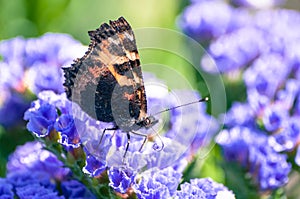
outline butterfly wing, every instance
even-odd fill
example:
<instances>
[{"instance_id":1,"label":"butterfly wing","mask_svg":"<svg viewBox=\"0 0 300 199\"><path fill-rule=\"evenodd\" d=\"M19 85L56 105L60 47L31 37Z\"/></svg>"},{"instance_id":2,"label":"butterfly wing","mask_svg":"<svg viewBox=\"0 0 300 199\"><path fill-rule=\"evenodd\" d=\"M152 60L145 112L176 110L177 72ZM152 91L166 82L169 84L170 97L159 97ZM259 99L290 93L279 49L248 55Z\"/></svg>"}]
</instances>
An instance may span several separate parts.
<instances>
[{"instance_id":1,"label":"butterfly wing","mask_svg":"<svg viewBox=\"0 0 300 199\"><path fill-rule=\"evenodd\" d=\"M110 21L110 24L104 23L97 29L93 31L89 31L91 41L87 52L82 58L78 59L68 68L64 68L65 83L64 84L67 96L71 100L75 102L88 114L92 117L105 122L116 122L118 126L129 125L129 120L137 120L146 116L147 110L147 104L145 91L137 48L133 31L127 21L121 16L117 21Z\"/></svg>"}]
</instances>

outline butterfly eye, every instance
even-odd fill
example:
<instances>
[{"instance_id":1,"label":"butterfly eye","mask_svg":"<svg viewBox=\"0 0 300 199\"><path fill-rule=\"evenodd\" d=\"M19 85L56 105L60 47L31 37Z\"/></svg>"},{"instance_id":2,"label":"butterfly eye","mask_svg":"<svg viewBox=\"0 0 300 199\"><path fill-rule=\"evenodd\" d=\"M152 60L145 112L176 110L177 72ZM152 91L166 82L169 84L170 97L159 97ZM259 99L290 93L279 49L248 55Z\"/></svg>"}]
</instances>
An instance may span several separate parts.
<instances>
[{"instance_id":1,"label":"butterfly eye","mask_svg":"<svg viewBox=\"0 0 300 199\"><path fill-rule=\"evenodd\" d=\"M147 126L151 124L151 122L150 118L146 118L145 121L145 125Z\"/></svg>"}]
</instances>

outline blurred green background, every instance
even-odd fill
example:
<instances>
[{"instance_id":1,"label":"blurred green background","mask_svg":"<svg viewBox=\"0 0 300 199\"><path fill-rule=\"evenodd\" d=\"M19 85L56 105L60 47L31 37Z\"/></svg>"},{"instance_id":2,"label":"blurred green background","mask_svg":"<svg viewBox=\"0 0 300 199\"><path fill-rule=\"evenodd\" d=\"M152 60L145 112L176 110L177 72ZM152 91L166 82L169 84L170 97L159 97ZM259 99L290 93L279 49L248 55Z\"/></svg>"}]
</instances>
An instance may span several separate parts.
<instances>
[{"instance_id":1,"label":"blurred green background","mask_svg":"<svg viewBox=\"0 0 300 199\"><path fill-rule=\"evenodd\" d=\"M88 45L88 39L87 30L97 28L103 22L123 16L129 21L134 28L147 27L159 27L177 29L175 24L176 18L181 12L184 7L189 4L189 0L130 0L126 1L116 0L103 1L97 0L87 0L83 1L75 0L44 0L40 1L36 0L13 0L15 1L0 0L0 39L6 39L20 35L27 37L35 37L43 34L47 32L55 32L68 33L74 36L74 38L79 40ZM285 7L295 9L299 8L299 0L288 0Z\"/></svg>"},{"instance_id":2,"label":"blurred green background","mask_svg":"<svg viewBox=\"0 0 300 199\"><path fill-rule=\"evenodd\" d=\"M144 0L138 0L122 1L116 0L106 1L88 0L84 1L56 0L45 0L41 1L31 0L26 0L10 1L0 0L0 22L1 26L0 35L1 40L21 35L28 37L35 37L43 34L47 32L53 32L68 33L74 36L74 38L79 40L88 45L88 39L87 30L97 28L103 22L123 16L129 21L134 28L154 26L168 28L176 28L174 23L177 16L183 7L184 1L164 0L165 1L154 0L150 1Z\"/></svg>"}]
</instances>

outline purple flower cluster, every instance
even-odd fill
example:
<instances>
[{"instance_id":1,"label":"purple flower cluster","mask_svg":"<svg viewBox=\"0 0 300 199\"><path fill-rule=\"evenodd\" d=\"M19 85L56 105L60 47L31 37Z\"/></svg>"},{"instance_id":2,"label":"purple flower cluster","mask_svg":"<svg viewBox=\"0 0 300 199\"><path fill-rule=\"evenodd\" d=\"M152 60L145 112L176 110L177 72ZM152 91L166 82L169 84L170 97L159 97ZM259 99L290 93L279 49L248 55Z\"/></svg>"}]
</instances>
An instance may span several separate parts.
<instances>
[{"instance_id":1,"label":"purple flower cluster","mask_svg":"<svg viewBox=\"0 0 300 199\"><path fill-rule=\"evenodd\" d=\"M299 40L300 30L297 25L300 19L300 14L296 11L280 9L275 10L260 10L256 12L250 12L246 7L234 7L221 0L215 0L211 1L193 1L191 5L186 8L180 18L179 25L185 33L206 45L207 54L202 57L201 65L206 71L215 73L219 72L226 73L244 68L252 64L258 57L273 53L279 53L283 58L289 62L295 59L295 53L299 51L294 48L291 50L290 46L299 46L296 44ZM239 5L247 5L252 1L233 1ZM211 58L216 62L218 72L211 66ZM259 0L255 6L255 1L252 7L262 7L268 5L259 5ZM278 1L267 1L271 6L280 2Z\"/></svg>"},{"instance_id":2,"label":"purple flower cluster","mask_svg":"<svg viewBox=\"0 0 300 199\"><path fill-rule=\"evenodd\" d=\"M63 79L61 67L65 65L69 65L72 61L74 59L82 54L82 45L68 35L48 33L39 38L34 38L26 39L19 37L8 40L0 41L0 87L1 91L0 98L0 124L5 127L16 126L20 122L25 111L29 106L31 97L29 97L32 93L37 94L41 91L46 90L51 90L57 93L61 93L64 92L62 84L63 83Z\"/></svg>"},{"instance_id":3,"label":"purple flower cluster","mask_svg":"<svg viewBox=\"0 0 300 199\"><path fill-rule=\"evenodd\" d=\"M181 178L181 174L170 167L168 167L160 171L158 168L153 168L148 170L143 173L142 174L141 178L138 183L134 187L134 189L138 197L142 199L155 198L169 198L173 196L175 194Z\"/></svg>"},{"instance_id":4,"label":"purple flower cluster","mask_svg":"<svg viewBox=\"0 0 300 199\"><path fill-rule=\"evenodd\" d=\"M154 135L151 142L149 142L140 150L143 143L143 137L132 134L128 151L125 159L123 157L127 143L127 138L126 134L120 130L115 131L107 131L103 134L104 129L113 127L113 124L96 121L81 110L79 106L72 102L67 100L65 94L57 94L52 91L44 91L39 93L38 98L25 113L24 119L28 120L27 128L34 133L37 137L59 137L58 142L64 146L66 150L71 150L82 147L86 155L85 164L82 171L92 177L99 178L107 171L110 186L117 192L124 194L128 193L132 188L140 198L149 198L159 196L162 198L174 196L180 181L181 173L191 157L202 147L206 145L210 142L212 135L217 131L217 121L210 116L205 114L205 104L198 104L179 110L173 110L169 112L171 120L167 121L160 122L160 124L166 124L172 127L161 137L157 137L155 130L159 131L160 126L152 132L147 132L143 129L140 130L145 134ZM152 86L153 88L147 93L149 104L148 108L152 114L164 109L161 105L162 103L166 107L171 107L177 104L183 104L193 99L200 99L196 92L186 91L177 91L171 94L165 93L165 96L158 96L153 90L156 86ZM184 96L187 98L182 101L178 102L178 96ZM153 184L153 183L161 186L161 192ZM168 182L172 175L174 179L172 183ZM153 79L153 76L146 75L145 81L147 81L147 76ZM184 131L184 136L179 132ZM151 178L155 174L156 178ZM155 180L152 184L151 180ZM163 117L159 118L162 121ZM55 136L53 134L59 134Z\"/></svg>"},{"instance_id":5,"label":"purple flower cluster","mask_svg":"<svg viewBox=\"0 0 300 199\"><path fill-rule=\"evenodd\" d=\"M189 184L186 182L180 185L180 189L176 194L174 198L177 199L185 198L196 199L219 199L224 198L229 199L233 199L235 198L234 194L223 185L215 182L212 179L208 178L203 178L201 179L191 179Z\"/></svg>"},{"instance_id":6,"label":"purple flower cluster","mask_svg":"<svg viewBox=\"0 0 300 199\"><path fill-rule=\"evenodd\" d=\"M62 199L65 197L59 195L58 191L55 188L55 184L52 183L49 177L42 172L32 172L30 173L12 173L8 175L6 179L1 179L1 180L6 183L0 184L1 187L0 190L7 190L5 195L7 195L7 198L11 198L11 199L16 197L21 198L35 198L33 199L43 198L48 199L46 198ZM8 191L9 195L7 193Z\"/></svg>"},{"instance_id":7,"label":"purple flower cluster","mask_svg":"<svg viewBox=\"0 0 300 199\"><path fill-rule=\"evenodd\" d=\"M230 1L234 6L219 0L212 1L193 1L189 7L181 14L180 25L185 32L205 45L208 53L202 57L201 65L206 71L214 73L222 72L231 82L238 81L244 83L247 99L243 102L232 101L232 105L226 114L224 114L225 122L224 130L220 132L216 140L222 148L226 161L234 161L246 168L253 180L261 190L265 191L278 189L288 183L288 176L292 168L293 163L299 164L299 149L298 145L300 138L299 111L300 81L299 77L300 55L299 51L300 29L298 25L300 21L300 13L294 10L280 9L261 9L266 7L270 8L279 5L285 1ZM209 19L213 19L221 14L232 17L224 17L217 22L222 25L214 26L216 22L212 20L208 25ZM288 156L296 152L295 162L288 162ZM219 71L212 69L211 57L215 62ZM212 12L207 13L200 10L210 6ZM218 11L217 5L222 5L223 11ZM232 91L232 96L241 94ZM251 11L249 7L257 9ZM189 28L193 26L193 31ZM216 32L221 34L214 34Z\"/></svg>"},{"instance_id":8,"label":"purple flower cluster","mask_svg":"<svg viewBox=\"0 0 300 199\"><path fill-rule=\"evenodd\" d=\"M3 179L0 178L0 198L6 198L11 199L16 197L21 198L46 199L54 198L52 199L77 198L96 198L84 185L77 181L73 180L68 180L70 174L70 170L66 168L62 162L58 160L54 154L44 149L40 142L29 142L22 146L19 146L15 152L10 157L7 166L7 177ZM61 188L58 189L58 184Z\"/></svg>"},{"instance_id":9,"label":"purple flower cluster","mask_svg":"<svg viewBox=\"0 0 300 199\"><path fill-rule=\"evenodd\" d=\"M19 118L6 119L7 110L12 111L14 107L20 114L24 115L23 119L27 121L27 129L42 142L28 143L17 148L15 152L11 155L7 164L7 177L0 180L0 195L9 198L94 198L102 196L99 192L99 182L106 181L106 191L111 193L110 186L117 195L130 195L134 193L140 198L164 198L175 197L180 183L183 171L192 157L196 156L200 149L210 143L213 136L217 130L217 121L212 117L206 114L205 104L196 104L160 113L164 109L197 100L201 97L196 92L188 90L180 90L169 93L165 85L151 85L146 88L149 114L154 115L160 122L150 130L141 129L140 133L148 136L148 142L143 145L144 137L131 133L129 149L124 159L128 139L127 134L120 130L102 132L114 126L114 124L97 121L82 111L78 105L68 100L62 86L63 81L61 67L70 64L73 58L78 57L82 46L67 35L53 34L47 34L39 38L26 40L22 38L17 38L0 43L0 53L3 59L1 61L0 86L5 92L0 93L0 124L8 126L8 119L14 126ZM149 74L145 74L145 82L149 80L159 82L155 77ZM29 105L30 97L26 99L33 93L39 98ZM10 97L20 95L20 99ZM212 187L208 192L215 193ZM80 180L84 185L74 179ZM91 178L87 179L87 173ZM26 105L22 108L22 104Z\"/></svg>"},{"instance_id":10,"label":"purple flower cluster","mask_svg":"<svg viewBox=\"0 0 300 199\"><path fill-rule=\"evenodd\" d=\"M126 192L131 186L134 182L135 177L137 172L129 168L122 168L112 167L108 170L108 174L110 181L109 186L110 186L116 191L120 193L126 193Z\"/></svg>"},{"instance_id":11,"label":"purple flower cluster","mask_svg":"<svg viewBox=\"0 0 300 199\"><path fill-rule=\"evenodd\" d=\"M297 80L293 79L286 80L281 76L285 76L284 71L274 70L271 67L267 73L278 72L276 80L268 77L264 77L266 81L253 81L253 84L249 83L248 92L248 101L244 103L235 103L228 112L225 123L227 129L222 131L217 138L217 142L222 146L225 157L228 161L236 161L248 169L254 179L262 190L273 190L281 187L288 182L288 175L291 170L291 164L287 162L287 156L279 153L286 152L297 151L300 136L299 113L297 109L293 104L298 102L299 88ZM245 76L251 77L264 76L253 68L249 68L245 73ZM299 165L299 156L296 156L295 163ZM272 66L276 67L276 62L272 62ZM272 83L267 83L267 81L272 81ZM248 82L252 81L249 77ZM252 74L256 72L257 76ZM283 84L287 87L282 87Z\"/></svg>"},{"instance_id":12,"label":"purple flower cluster","mask_svg":"<svg viewBox=\"0 0 300 199\"><path fill-rule=\"evenodd\" d=\"M24 173L37 172L35 171L43 172L52 179L59 180L65 179L70 173L69 169L64 167L63 163L57 159L55 155L48 151L43 149L43 145L39 142L27 142L26 144L21 146L17 147L13 154L10 155L9 160L7 164L7 172L10 173L20 172Z\"/></svg>"},{"instance_id":13,"label":"purple flower cluster","mask_svg":"<svg viewBox=\"0 0 300 199\"><path fill-rule=\"evenodd\" d=\"M287 155L277 153L268 142L268 137L260 132L252 128L236 126L237 127L232 128L229 130L224 130L218 135L217 140L218 144L222 146L225 158L229 161L236 161L245 167L247 167L253 178L258 183L261 190L271 190L276 189L284 185L288 180L288 175L291 170L291 164L287 162Z\"/></svg>"},{"instance_id":14,"label":"purple flower cluster","mask_svg":"<svg viewBox=\"0 0 300 199\"><path fill-rule=\"evenodd\" d=\"M294 105L297 101L299 87L295 84L297 80L288 80L285 85L286 87L280 87L285 80L279 77L275 81L283 81L280 83L273 82L269 84L264 81L263 85L257 85L249 84L248 92L248 101L245 103L237 103L233 105L227 114L225 124L227 129L222 131L217 138L217 142L222 146L224 153L226 159L230 161L237 161L243 166L248 168L254 179L259 185L262 190L272 190L283 186L288 180L288 175L291 170L291 165L287 161L287 156L279 153L297 150L300 136L299 114L295 109ZM252 68L250 68L245 74L250 75ZM273 79L265 78L266 80L270 81ZM272 73L271 67L268 72ZM285 75L282 72L279 76ZM275 62L271 65L276 66ZM257 80L255 83L260 84ZM254 99L255 95L257 100ZM297 159L294 161L297 163ZM280 73L278 70L275 71Z\"/></svg>"}]
</instances>

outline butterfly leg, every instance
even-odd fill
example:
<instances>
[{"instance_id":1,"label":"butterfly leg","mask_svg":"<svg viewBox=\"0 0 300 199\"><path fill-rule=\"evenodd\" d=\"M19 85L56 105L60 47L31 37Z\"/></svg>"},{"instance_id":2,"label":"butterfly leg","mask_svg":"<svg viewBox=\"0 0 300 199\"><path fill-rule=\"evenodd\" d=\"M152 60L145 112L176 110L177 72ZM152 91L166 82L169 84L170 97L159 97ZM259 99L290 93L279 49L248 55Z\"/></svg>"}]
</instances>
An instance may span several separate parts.
<instances>
[{"instance_id":1,"label":"butterfly leg","mask_svg":"<svg viewBox=\"0 0 300 199\"><path fill-rule=\"evenodd\" d=\"M127 142L124 155L123 156L123 161L125 159L127 152L129 148L130 142L130 134L131 133L127 132Z\"/></svg>"},{"instance_id":2,"label":"butterfly leg","mask_svg":"<svg viewBox=\"0 0 300 199\"><path fill-rule=\"evenodd\" d=\"M148 136L144 134L135 132L130 132L136 135L138 135L144 137L143 143L142 144L139 150L141 153L141 151L145 144L148 139Z\"/></svg>"},{"instance_id":3,"label":"butterfly leg","mask_svg":"<svg viewBox=\"0 0 300 199\"><path fill-rule=\"evenodd\" d=\"M105 133L105 131L107 131L114 130L114 131L119 129L117 126L115 127L109 128L105 128L102 133L101 137L98 144L97 149L99 147L102 141L103 137Z\"/></svg>"},{"instance_id":4,"label":"butterfly leg","mask_svg":"<svg viewBox=\"0 0 300 199\"><path fill-rule=\"evenodd\" d=\"M137 134L135 135L143 136L144 138L143 142L139 150L140 151L141 151L147 140L147 135L135 132L127 132L127 143L125 148L125 152L123 156L123 162L125 165L125 159L127 152L129 148L130 142L130 133Z\"/></svg>"},{"instance_id":5,"label":"butterfly leg","mask_svg":"<svg viewBox=\"0 0 300 199\"><path fill-rule=\"evenodd\" d=\"M129 132L125 133L127 134L127 143L125 149L125 151L123 155L123 160L122 161L123 165L126 165L125 159L127 152L129 148L130 142L130 133Z\"/></svg>"}]
</instances>

